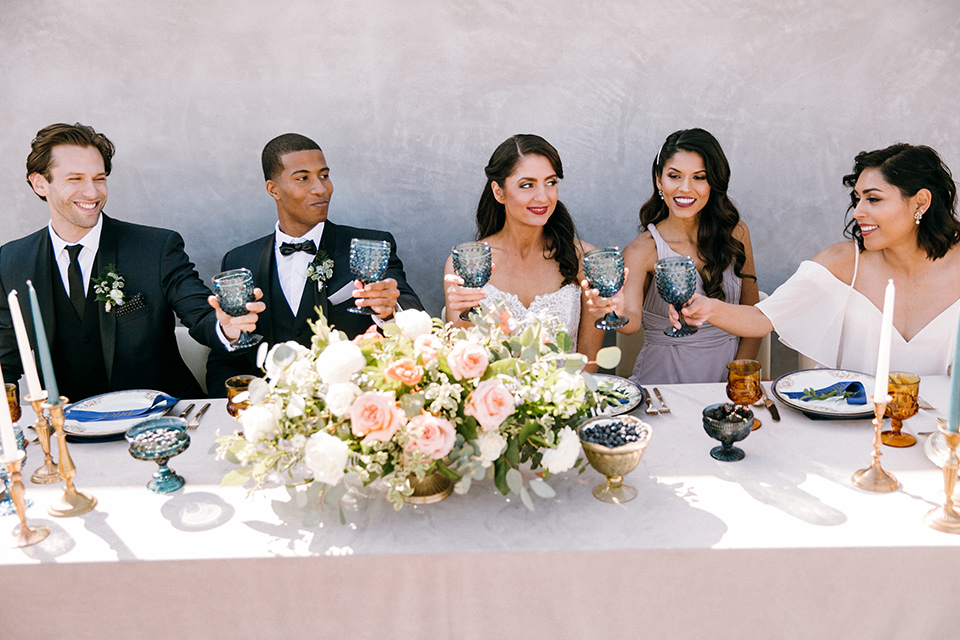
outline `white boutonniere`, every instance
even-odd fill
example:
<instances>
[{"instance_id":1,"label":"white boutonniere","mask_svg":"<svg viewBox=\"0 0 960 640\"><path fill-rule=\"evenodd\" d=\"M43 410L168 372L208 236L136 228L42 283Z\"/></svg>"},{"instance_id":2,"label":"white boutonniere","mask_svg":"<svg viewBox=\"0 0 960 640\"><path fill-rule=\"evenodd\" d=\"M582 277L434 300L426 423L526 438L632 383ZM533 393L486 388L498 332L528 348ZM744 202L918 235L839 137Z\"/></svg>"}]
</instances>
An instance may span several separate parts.
<instances>
[{"instance_id":1,"label":"white boutonniere","mask_svg":"<svg viewBox=\"0 0 960 640\"><path fill-rule=\"evenodd\" d=\"M96 294L96 300L105 303L104 310L109 313L114 305L120 306L124 304L124 296L123 292L124 282L124 278L117 273L115 265L110 264L105 268L105 275L99 278L93 278L94 288Z\"/></svg>"},{"instance_id":2,"label":"white boutonniere","mask_svg":"<svg viewBox=\"0 0 960 640\"><path fill-rule=\"evenodd\" d=\"M328 256L324 250L320 249L312 261L308 266L306 272L306 277L311 280L317 283L319 292L323 290L324 283L332 277L334 263Z\"/></svg>"}]
</instances>

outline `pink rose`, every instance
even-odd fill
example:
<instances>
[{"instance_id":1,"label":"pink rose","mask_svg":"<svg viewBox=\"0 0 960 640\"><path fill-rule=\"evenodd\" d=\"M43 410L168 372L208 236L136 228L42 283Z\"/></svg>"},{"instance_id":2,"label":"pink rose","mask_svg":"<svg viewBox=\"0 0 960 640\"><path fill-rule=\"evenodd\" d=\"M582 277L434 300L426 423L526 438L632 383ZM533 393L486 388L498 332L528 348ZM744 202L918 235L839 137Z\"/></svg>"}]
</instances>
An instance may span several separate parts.
<instances>
[{"instance_id":1,"label":"pink rose","mask_svg":"<svg viewBox=\"0 0 960 640\"><path fill-rule=\"evenodd\" d=\"M514 399L511 393L501 381L495 378L491 378L482 382L472 391L467 400L465 413L475 418L479 423L484 431L492 431L498 428L515 410Z\"/></svg>"},{"instance_id":2,"label":"pink rose","mask_svg":"<svg viewBox=\"0 0 960 640\"><path fill-rule=\"evenodd\" d=\"M476 343L465 341L460 341L453 348L447 356L447 362L456 381L466 378L479 378L486 371L488 364L488 357L485 349Z\"/></svg>"},{"instance_id":3,"label":"pink rose","mask_svg":"<svg viewBox=\"0 0 960 640\"><path fill-rule=\"evenodd\" d=\"M423 414L412 419L408 424L408 429L414 434L422 431L421 435L412 437L407 449L418 449L425 455L434 460L443 459L452 449L456 440L456 431L453 425L448 420L428 414Z\"/></svg>"},{"instance_id":4,"label":"pink rose","mask_svg":"<svg viewBox=\"0 0 960 640\"><path fill-rule=\"evenodd\" d=\"M417 384L423 378L423 368L415 363L417 362L411 358L401 358L387 367L385 374L387 377L400 382L405 385L411 387Z\"/></svg>"},{"instance_id":5,"label":"pink rose","mask_svg":"<svg viewBox=\"0 0 960 640\"><path fill-rule=\"evenodd\" d=\"M383 442L388 442L405 421L405 417L403 413L397 406L392 394L371 391L363 393L356 398L351 406L350 415L352 432L355 436L363 437L362 444L367 444L375 440Z\"/></svg>"},{"instance_id":6,"label":"pink rose","mask_svg":"<svg viewBox=\"0 0 960 640\"><path fill-rule=\"evenodd\" d=\"M443 347L439 338L435 335L431 333L427 333L417 336L414 341L414 352L420 355L422 363L425 365L437 359L439 350Z\"/></svg>"}]
</instances>

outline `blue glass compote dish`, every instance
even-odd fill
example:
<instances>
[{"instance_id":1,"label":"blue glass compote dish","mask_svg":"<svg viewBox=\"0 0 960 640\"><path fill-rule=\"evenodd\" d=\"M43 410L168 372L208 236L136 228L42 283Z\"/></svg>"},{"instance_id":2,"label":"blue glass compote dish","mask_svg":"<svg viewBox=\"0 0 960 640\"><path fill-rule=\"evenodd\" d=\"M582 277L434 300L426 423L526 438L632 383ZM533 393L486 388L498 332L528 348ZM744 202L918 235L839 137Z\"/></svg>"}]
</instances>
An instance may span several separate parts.
<instances>
[{"instance_id":1,"label":"blue glass compote dish","mask_svg":"<svg viewBox=\"0 0 960 640\"><path fill-rule=\"evenodd\" d=\"M612 297L622 288L624 281L624 263L622 253L616 248L598 248L587 252L583 258L584 273L591 287L597 290L600 296L606 298ZM627 324L629 319L623 316L619 316L612 311L595 322L595 327L608 331L614 330Z\"/></svg>"},{"instance_id":2,"label":"blue glass compote dish","mask_svg":"<svg viewBox=\"0 0 960 640\"><path fill-rule=\"evenodd\" d=\"M696 272L694 264L690 258L680 257L670 257L659 260L655 265L655 278L658 291L663 300L674 307L678 314L681 325L680 329L669 327L664 330L664 334L671 337L681 337L691 335L697 332L697 328L685 323L681 310L683 306L692 296L696 290Z\"/></svg>"},{"instance_id":3,"label":"blue glass compote dish","mask_svg":"<svg viewBox=\"0 0 960 640\"><path fill-rule=\"evenodd\" d=\"M160 417L148 419L135 425L126 432L125 437L130 444L129 449L131 456L137 459L155 462L160 466L146 486L150 491L161 494L173 492L181 488L185 483L185 479L166 466L169 459L187 449L190 443L190 436L186 433L187 423L184 418Z\"/></svg>"},{"instance_id":4,"label":"blue glass compote dish","mask_svg":"<svg viewBox=\"0 0 960 640\"><path fill-rule=\"evenodd\" d=\"M702 421L705 432L712 438L721 442L721 446L711 448L710 455L716 460L729 462L742 460L745 456L745 452L732 444L744 439L751 433L754 421L754 413L749 409L736 404L722 403L708 406L702 411Z\"/></svg>"},{"instance_id":5,"label":"blue glass compote dish","mask_svg":"<svg viewBox=\"0 0 960 640\"><path fill-rule=\"evenodd\" d=\"M364 284L380 281L384 277L390 256L391 247L390 242L365 239L353 238L350 247L350 269L353 276ZM375 315L373 309L368 306L353 306L348 308L349 312L368 315Z\"/></svg>"},{"instance_id":6,"label":"blue glass compote dish","mask_svg":"<svg viewBox=\"0 0 960 640\"><path fill-rule=\"evenodd\" d=\"M469 288L481 288L488 282L492 271L492 257L489 243L482 242L469 242L456 245L452 251L452 260L455 273L463 279L463 286ZM479 311L479 307L475 307L460 312L460 319L467 321L471 313Z\"/></svg>"},{"instance_id":7,"label":"blue glass compote dish","mask_svg":"<svg viewBox=\"0 0 960 640\"><path fill-rule=\"evenodd\" d=\"M0 516L15 514L16 510L15 506L11 497L9 482L9 473L6 468L5 464L0 463L0 480L3 484L3 492L0 496ZM25 454L22 462L26 462L26 440L18 424L14 422L13 427L18 447ZM26 503L27 507L32 506L32 501L26 497ZM0 456L4 454L2 445L0 443Z\"/></svg>"},{"instance_id":8,"label":"blue glass compote dish","mask_svg":"<svg viewBox=\"0 0 960 640\"><path fill-rule=\"evenodd\" d=\"M221 309L230 316L237 317L249 314L245 304L255 301L253 273L245 267L226 271L214 276L213 280L214 290L217 296ZM240 336L232 345L238 348L245 348L257 345L263 340L262 336L243 331Z\"/></svg>"}]
</instances>

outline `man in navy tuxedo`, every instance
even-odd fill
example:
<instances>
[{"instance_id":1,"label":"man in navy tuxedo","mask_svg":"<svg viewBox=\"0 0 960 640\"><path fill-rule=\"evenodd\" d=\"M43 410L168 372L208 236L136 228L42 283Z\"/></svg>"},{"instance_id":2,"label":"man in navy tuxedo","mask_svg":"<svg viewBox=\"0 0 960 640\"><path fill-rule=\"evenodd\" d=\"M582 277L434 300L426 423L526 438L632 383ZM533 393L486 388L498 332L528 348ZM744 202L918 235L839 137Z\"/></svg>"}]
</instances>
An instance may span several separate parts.
<instances>
[{"instance_id":1,"label":"man in navy tuxedo","mask_svg":"<svg viewBox=\"0 0 960 640\"><path fill-rule=\"evenodd\" d=\"M36 290L60 391L73 401L105 392L139 388L159 390L177 397L201 397L203 392L179 354L174 329L175 313L194 338L213 349L226 352L242 330L254 330L262 302L248 303L249 314L234 319L221 311L185 253L182 237L173 231L118 221L103 214L114 146L103 134L79 124L52 124L38 132L27 160L27 180L38 196L48 204L51 219L47 227L0 247L0 362L5 380L16 382L23 372L7 299L9 291L16 288L34 351L36 344L26 282L31 280ZM122 301L97 299L96 286L110 271L123 278Z\"/></svg>"},{"instance_id":2,"label":"man in navy tuxedo","mask_svg":"<svg viewBox=\"0 0 960 640\"><path fill-rule=\"evenodd\" d=\"M278 219L273 233L230 251L223 257L222 270L246 267L255 274L255 281L264 291L267 310L260 316L258 331L270 345L292 339L308 347L312 334L306 320L316 318L315 308L320 308L330 324L352 338L368 329L375 320L389 320L397 309L423 309L420 300L406 281L402 263L397 254L395 241L391 233L335 224L327 219L333 188L328 165L321 149L313 140L298 134L284 134L270 141L263 150L261 160L267 191L276 203ZM386 240L392 248L384 280L363 285L353 280L349 265L349 247L352 238ZM212 352L208 358L207 381L210 395L225 394L224 381L233 374L259 374L252 350L228 354ZM375 315L360 315L346 311L351 306L369 306Z\"/></svg>"}]
</instances>

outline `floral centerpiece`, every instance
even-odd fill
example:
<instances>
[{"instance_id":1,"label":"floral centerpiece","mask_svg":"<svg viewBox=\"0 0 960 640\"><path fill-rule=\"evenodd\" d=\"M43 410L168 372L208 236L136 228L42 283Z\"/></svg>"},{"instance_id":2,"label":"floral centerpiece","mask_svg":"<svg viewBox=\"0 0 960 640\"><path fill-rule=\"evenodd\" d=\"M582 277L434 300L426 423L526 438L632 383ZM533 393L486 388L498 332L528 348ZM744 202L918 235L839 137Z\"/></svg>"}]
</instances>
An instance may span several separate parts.
<instances>
[{"instance_id":1,"label":"floral centerpiece","mask_svg":"<svg viewBox=\"0 0 960 640\"><path fill-rule=\"evenodd\" d=\"M606 402L616 402L599 391L595 378L583 372L587 358L571 351L572 341L566 333L551 334L540 323L517 330L506 309L485 307L472 327L465 329L443 324L421 311L402 311L379 332L375 327L351 341L321 318L313 324L312 348L289 342L262 349L258 358L267 375L250 385L251 406L238 416L244 433L218 436L218 455L239 465L224 478L224 484L249 485L255 490L266 486L312 484L331 499L342 497L344 474L355 473L364 484L380 479L387 484L389 500L399 509L417 481L431 474L443 474L460 494L491 471L498 490L517 493L528 508L533 508L530 490L543 498L555 495L544 479L582 464L580 443L574 427Z\"/></svg>"}]
</instances>

